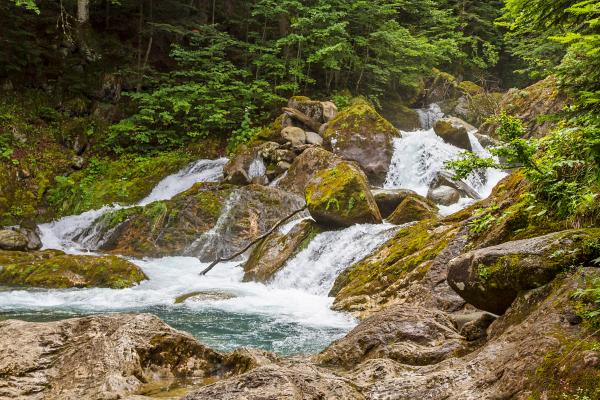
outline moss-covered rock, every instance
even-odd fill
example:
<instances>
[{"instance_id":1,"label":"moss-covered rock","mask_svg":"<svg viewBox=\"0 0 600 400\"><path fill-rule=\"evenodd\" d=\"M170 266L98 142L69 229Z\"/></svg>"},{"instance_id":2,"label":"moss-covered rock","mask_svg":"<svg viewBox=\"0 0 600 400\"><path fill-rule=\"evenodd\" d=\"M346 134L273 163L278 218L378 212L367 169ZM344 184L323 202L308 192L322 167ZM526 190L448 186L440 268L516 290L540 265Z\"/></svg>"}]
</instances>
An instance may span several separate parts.
<instances>
[{"instance_id":1,"label":"moss-covered rock","mask_svg":"<svg viewBox=\"0 0 600 400\"><path fill-rule=\"evenodd\" d=\"M399 135L397 129L377 112L370 104L363 100L356 100L354 104L339 112L335 118L329 122L327 128L323 133L325 146L344 159L357 162L367 175L371 183L375 185L381 185L384 181L387 174L393 153L392 138Z\"/></svg>"},{"instance_id":2,"label":"moss-covered rock","mask_svg":"<svg viewBox=\"0 0 600 400\"><path fill-rule=\"evenodd\" d=\"M313 147L306 150L296 158L291 165L285 177L280 180L278 187L299 194L304 195L305 189L308 183L316 173L324 169L331 168L343 160L339 157L328 151L318 147Z\"/></svg>"},{"instance_id":3,"label":"moss-covered rock","mask_svg":"<svg viewBox=\"0 0 600 400\"><path fill-rule=\"evenodd\" d=\"M444 118L438 121L434 124L434 129L435 133L448 143L465 150L471 151L472 149L468 133L476 130L476 128L456 117L447 117L449 118Z\"/></svg>"},{"instance_id":4,"label":"moss-covered rock","mask_svg":"<svg viewBox=\"0 0 600 400\"><path fill-rule=\"evenodd\" d=\"M98 232L95 236L100 244L100 249L118 254L141 257L149 256L179 255L201 235L214 227L221 213L222 207L235 188L228 184L200 183L188 190L167 201L158 201L145 206L118 210L104 214L93 225L89 230Z\"/></svg>"},{"instance_id":5,"label":"moss-covered rock","mask_svg":"<svg viewBox=\"0 0 600 400\"><path fill-rule=\"evenodd\" d=\"M27 253L19 252L8 252L0 251L0 284L8 286L16 286L50 288L91 287L124 288L130 287L148 278L141 269L135 265L121 258L114 256L90 256L70 255L51 250L52 251L32 252Z\"/></svg>"},{"instance_id":6,"label":"moss-covered rock","mask_svg":"<svg viewBox=\"0 0 600 400\"><path fill-rule=\"evenodd\" d=\"M597 256L597 247L600 242L600 229L586 229L584 230L572 230L554 233L534 238L508 242L472 251L458 257L450 261L448 273L448 282L452 288L468 302L483 310L498 314L504 313L521 291L537 288L549 282L559 273L567 268L584 263Z\"/></svg>"},{"instance_id":7,"label":"moss-covered rock","mask_svg":"<svg viewBox=\"0 0 600 400\"><path fill-rule=\"evenodd\" d=\"M412 222L435 218L438 212L438 208L430 201L416 194L411 194L404 199L387 219L387 221L393 224L400 225Z\"/></svg>"},{"instance_id":8,"label":"moss-covered rock","mask_svg":"<svg viewBox=\"0 0 600 400\"><path fill-rule=\"evenodd\" d=\"M384 100L382 103L381 115L385 118L396 128L405 131L413 131L421 128L421 123L419 115L417 111L407 106L403 101L399 100L388 101Z\"/></svg>"},{"instance_id":9,"label":"moss-covered rock","mask_svg":"<svg viewBox=\"0 0 600 400\"><path fill-rule=\"evenodd\" d=\"M550 76L545 79L538 82L522 90L513 89L505 93L499 104L499 109L517 117L525 122L528 128L527 133L527 137L542 137L546 135L555 124L556 120L551 116L561 112L571 101L565 93L561 92L558 86L556 76ZM498 124L492 123L484 123L480 129L481 133L494 136Z\"/></svg>"},{"instance_id":10,"label":"moss-covered rock","mask_svg":"<svg viewBox=\"0 0 600 400\"><path fill-rule=\"evenodd\" d=\"M296 254L307 246L310 242L321 230L315 222L307 219L295 226L287 233L275 232L255 247L244 267L244 281L250 281L267 282L284 266L286 262Z\"/></svg>"},{"instance_id":11,"label":"moss-covered rock","mask_svg":"<svg viewBox=\"0 0 600 400\"><path fill-rule=\"evenodd\" d=\"M362 223L379 223L382 219L365 176L358 168L347 162L341 162L332 168L319 171L309 182L305 191L306 202L311 215L317 222L326 226L349 226Z\"/></svg>"},{"instance_id":12,"label":"moss-covered rock","mask_svg":"<svg viewBox=\"0 0 600 400\"><path fill-rule=\"evenodd\" d=\"M427 220L401 229L394 237L364 259L348 268L337 277L329 296L335 296L335 306L339 309L350 310L356 303L353 298L362 301L366 301L366 297L384 293L385 290L401 279L411 276L411 280L422 278L435 258L447 245L456 232L456 229L431 220Z\"/></svg>"},{"instance_id":13,"label":"moss-covered rock","mask_svg":"<svg viewBox=\"0 0 600 400\"><path fill-rule=\"evenodd\" d=\"M372 192L381 214L383 218L386 218L393 213L403 200L410 195L415 195L416 192L406 189L373 189Z\"/></svg>"}]
</instances>

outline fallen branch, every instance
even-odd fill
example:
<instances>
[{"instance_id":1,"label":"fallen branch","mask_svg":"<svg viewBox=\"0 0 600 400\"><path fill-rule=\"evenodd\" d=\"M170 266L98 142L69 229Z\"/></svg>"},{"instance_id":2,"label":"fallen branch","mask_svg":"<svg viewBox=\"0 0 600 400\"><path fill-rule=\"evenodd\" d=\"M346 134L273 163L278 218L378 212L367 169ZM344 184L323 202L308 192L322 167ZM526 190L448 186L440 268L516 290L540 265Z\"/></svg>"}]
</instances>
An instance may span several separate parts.
<instances>
[{"instance_id":1,"label":"fallen branch","mask_svg":"<svg viewBox=\"0 0 600 400\"><path fill-rule=\"evenodd\" d=\"M298 214L307 209L307 205L295 211L289 215L279 221L267 232L251 242L245 247L243 249L228 257L220 257L214 261L204 270L199 275L204 276L218 264L222 262L230 261L242 255L243 254L254 245L265 239L282 225L288 221L293 217Z\"/></svg>"},{"instance_id":2,"label":"fallen branch","mask_svg":"<svg viewBox=\"0 0 600 400\"><path fill-rule=\"evenodd\" d=\"M322 125L305 114L298 110L291 108L285 107L282 109L284 113L297 120L309 128L318 133Z\"/></svg>"}]
</instances>

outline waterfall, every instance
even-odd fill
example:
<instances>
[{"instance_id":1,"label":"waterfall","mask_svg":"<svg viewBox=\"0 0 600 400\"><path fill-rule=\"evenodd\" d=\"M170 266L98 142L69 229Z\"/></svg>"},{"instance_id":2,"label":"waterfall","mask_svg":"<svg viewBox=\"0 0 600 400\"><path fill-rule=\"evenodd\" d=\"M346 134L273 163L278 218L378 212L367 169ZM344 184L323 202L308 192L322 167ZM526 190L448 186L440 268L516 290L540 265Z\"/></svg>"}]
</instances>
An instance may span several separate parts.
<instances>
[{"instance_id":1,"label":"waterfall","mask_svg":"<svg viewBox=\"0 0 600 400\"><path fill-rule=\"evenodd\" d=\"M299 289L317 295L326 296L332 287L335 280L340 273L353 264L363 259L379 246L391 238L400 227L388 224L368 225L369 224L352 226L343 230L324 232L316 236L307 247L286 263L282 270L277 274L269 286L280 289Z\"/></svg>"},{"instance_id":2,"label":"waterfall","mask_svg":"<svg viewBox=\"0 0 600 400\"><path fill-rule=\"evenodd\" d=\"M215 160L199 160L190 164L178 172L164 178L157 184L149 195L136 204L127 206L119 205L105 206L97 210L91 210L78 215L68 216L56 221L39 226L43 248L60 249L75 253L80 252L84 249L95 249L102 239L98 237L98 227L93 224L103 215L111 211L138 206L143 206L155 201L170 199L176 195L189 189L197 182L217 182L223 179L223 167L227 161L226 157Z\"/></svg>"},{"instance_id":3,"label":"waterfall","mask_svg":"<svg viewBox=\"0 0 600 400\"><path fill-rule=\"evenodd\" d=\"M428 106L429 107L418 109L416 111L419 117L420 122L422 130L428 130L432 128L436 121L437 121L445 116L439 105L435 103L433 103Z\"/></svg>"},{"instance_id":4,"label":"waterfall","mask_svg":"<svg viewBox=\"0 0 600 400\"><path fill-rule=\"evenodd\" d=\"M410 189L425 197L431 184L439 172L445 170L444 165L446 161L457 159L464 150L445 142L430 129L412 132L402 132L402 137L394 139L394 152L389 170L384 185L384 189ZM487 169L480 173L474 172L464 181L483 198L488 197L499 180L506 176L504 172L492 169ZM469 136L473 152L481 157L491 157L490 153L482 147L472 131ZM448 207L440 207L443 214L454 212L472 202L468 199L463 199L456 205Z\"/></svg>"}]
</instances>

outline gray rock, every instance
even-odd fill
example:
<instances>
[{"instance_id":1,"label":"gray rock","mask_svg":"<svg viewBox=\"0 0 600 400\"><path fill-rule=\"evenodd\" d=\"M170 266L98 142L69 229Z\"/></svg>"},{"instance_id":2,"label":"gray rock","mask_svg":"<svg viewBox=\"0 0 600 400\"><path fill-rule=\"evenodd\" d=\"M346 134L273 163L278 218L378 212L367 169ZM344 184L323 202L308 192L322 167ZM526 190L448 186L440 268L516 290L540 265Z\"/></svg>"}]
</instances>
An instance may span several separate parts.
<instances>
[{"instance_id":1,"label":"gray rock","mask_svg":"<svg viewBox=\"0 0 600 400\"><path fill-rule=\"evenodd\" d=\"M13 230L8 229L4 230L0 230L0 250L17 251L23 251L27 250L29 241L26 236L20 233Z\"/></svg>"},{"instance_id":2,"label":"gray rock","mask_svg":"<svg viewBox=\"0 0 600 400\"><path fill-rule=\"evenodd\" d=\"M431 189L428 191L427 198L437 204L440 204L445 206L449 206L456 203L460 200L461 196L459 191L452 187L446 186L440 186L434 189Z\"/></svg>"},{"instance_id":3,"label":"gray rock","mask_svg":"<svg viewBox=\"0 0 600 400\"><path fill-rule=\"evenodd\" d=\"M483 147L485 148L496 147L500 145L500 142L493 138L487 135L478 133L474 133L475 136Z\"/></svg>"},{"instance_id":4,"label":"gray rock","mask_svg":"<svg viewBox=\"0 0 600 400\"><path fill-rule=\"evenodd\" d=\"M323 112L323 122L328 122L333 119L337 115L337 111L338 111L337 107L333 102L327 101L325 102L321 102L321 104Z\"/></svg>"},{"instance_id":5,"label":"gray rock","mask_svg":"<svg viewBox=\"0 0 600 400\"><path fill-rule=\"evenodd\" d=\"M314 132L306 132L306 143L314 145L322 146L323 142L323 138L318 134Z\"/></svg>"},{"instance_id":6,"label":"gray rock","mask_svg":"<svg viewBox=\"0 0 600 400\"><path fill-rule=\"evenodd\" d=\"M453 175L449 173L444 171L438 172L430 185L430 189L435 189L442 186L446 186L454 189L459 192L461 197L467 197L478 200L482 197L472 188L468 184L461 180L454 180Z\"/></svg>"},{"instance_id":7,"label":"gray rock","mask_svg":"<svg viewBox=\"0 0 600 400\"><path fill-rule=\"evenodd\" d=\"M144 314L135 315L121 314L122 315L97 316L42 323L38 323L10 320L0 322L0 398L63 399L118 399L136 391L148 382L167 385L175 378L204 379L218 376L229 369L224 356L198 343L192 336L172 329L155 316Z\"/></svg>"},{"instance_id":8,"label":"gray rock","mask_svg":"<svg viewBox=\"0 0 600 400\"><path fill-rule=\"evenodd\" d=\"M292 146L298 146L302 145L306 143L306 134L304 130L300 128L296 127L287 127L281 130L281 135L284 139L292 144Z\"/></svg>"}]
</instances>

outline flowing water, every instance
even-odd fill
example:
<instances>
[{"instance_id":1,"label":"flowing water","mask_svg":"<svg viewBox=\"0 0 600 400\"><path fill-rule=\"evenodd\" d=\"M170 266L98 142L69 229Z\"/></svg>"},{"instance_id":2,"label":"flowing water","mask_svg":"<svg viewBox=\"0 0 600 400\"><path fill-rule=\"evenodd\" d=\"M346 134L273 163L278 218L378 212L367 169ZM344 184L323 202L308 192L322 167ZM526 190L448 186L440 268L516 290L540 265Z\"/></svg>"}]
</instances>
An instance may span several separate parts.
<instances>
[{"instance_id":1,"label":"flowing water","mask_svg":"<svg viewBox=\"0 0 600 400\"><path fill-rule=\"evenodd\" d=\"M317 352L350 330L357 322L349 315L331 310L332 299L328 294L336 278L344 269L363 258L380 245L391 238L398 228L388 224L358 225L346 229L319 234L300 252L285 265L268 284L242 282L243 272L239 262L221 263L206 276L198 275L208 265L193 257L168 257L156 259L129 259L144 270L149 279L137 286L122 290L104 289L29 290L0 287L0 316L42 321L107 312L147 312L156 314L172 326L189 332L208 345L221 350L231 350L243 345L272 350L284 355ZM225 159L198 161L162 180L146 198L134 205L112 205L40 226L44 247L58 249L75 254L93 252L103 240L93 222L105 213L122 208L145 205L158 200L166 200L188 189L196 182L213 182L222 180ZM395 152L385 188L408 188L425 195L435 174L443 169L444 162L459 155L461 150L445 143L430 130L404 133L394 143ZM483 198L503 175L500 171L487 170L466 180ZM218 247L213 234L209 232L196 240L189 254L205 247ZM205 295L175 305L176 297L199 291ZM479 155L489 155L471 134L472 147ZM265 165L258 160L251 168L251 175L262 174ZM227 205L214 231L221 225L235 223L228 220ZM473 201L464 198L459 204L441 211L448 213ZM301 218L280 227L281 232L288 233ZM433 107L424 121L428 124L438 115Z\"/></svg>"},{"instance_id":2,"label":"flowing water","mask_svg":"<svg viewBox=\"0 0 600 400\"><path fill-rule=\"evenodd\" d=\"M425 197L432 182L438 173L445 170L444 162L458 158L464 150L444 142L432 129L409 132L402 132L402 137L394 139L394 153L386 180L383 188L390 189L410 189ZM477 192L482 199L489 196L493 188L506 174L505 172L490 168L478 173L472 173L464 182ZM474 199L462 198L458 203L448 207L440 206L440 212L446 215L459 210L472 203ZM471 132L469 136L473 152L482 157L491 157L490 153L482 147L475 135Z\"/></svg>"}]
</instances>

